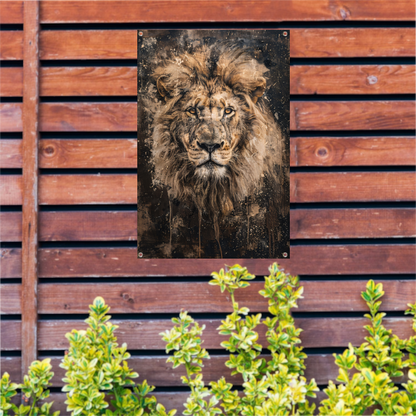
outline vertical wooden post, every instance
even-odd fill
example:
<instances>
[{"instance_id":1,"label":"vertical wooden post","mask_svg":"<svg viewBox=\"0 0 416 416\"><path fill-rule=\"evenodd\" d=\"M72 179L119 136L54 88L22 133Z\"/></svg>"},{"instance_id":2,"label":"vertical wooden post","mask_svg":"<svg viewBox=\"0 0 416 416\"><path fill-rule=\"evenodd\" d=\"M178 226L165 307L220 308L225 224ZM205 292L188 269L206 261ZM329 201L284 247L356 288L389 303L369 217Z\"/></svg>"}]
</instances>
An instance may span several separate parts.
<instances>
[{"instance_id":1,"label":"vertical wooden post","mask_svg":"<svg viewBox=\"0 0 416 416\"><path fill-rule=\"evenodd\" d=\"M22 374L26 373L29 366L37 356L37 277L38 235L38 143L39 139L38 124L39 98L39 0L24 0L24 48L23 79L24 83L23 94L23 188L22 243Z\"/></svg>"}]
</instances>

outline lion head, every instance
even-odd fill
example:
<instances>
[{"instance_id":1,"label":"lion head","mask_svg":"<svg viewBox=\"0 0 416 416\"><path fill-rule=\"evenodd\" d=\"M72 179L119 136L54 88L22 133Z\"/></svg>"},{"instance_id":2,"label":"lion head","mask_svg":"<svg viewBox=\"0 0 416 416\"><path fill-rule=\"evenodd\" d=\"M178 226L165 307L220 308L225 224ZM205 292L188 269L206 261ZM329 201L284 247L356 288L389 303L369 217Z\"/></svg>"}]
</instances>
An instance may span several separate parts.
<instances>
[{"instance_id":1,"label":"lion head","mask_svg":"<svg viewBox=\"0 0 416 416\"><path fill-rule=\"evenodd\" d=\"M228 215L235 207L259 189L266 177L270 182L279 181L279 164L281 160L281 135L280 130L263 97L267 86L267 68L242 48L228 44L215 44L209 47L201 47L191 52L173 53L162 60L153 70L153 83L147 90L147 102L153 105L152 133L149 141L154 169L154 184L167 187L170 198L175 198L181 201L192 201L200 211L216 217Z\"/></svg>"}]
</instances>

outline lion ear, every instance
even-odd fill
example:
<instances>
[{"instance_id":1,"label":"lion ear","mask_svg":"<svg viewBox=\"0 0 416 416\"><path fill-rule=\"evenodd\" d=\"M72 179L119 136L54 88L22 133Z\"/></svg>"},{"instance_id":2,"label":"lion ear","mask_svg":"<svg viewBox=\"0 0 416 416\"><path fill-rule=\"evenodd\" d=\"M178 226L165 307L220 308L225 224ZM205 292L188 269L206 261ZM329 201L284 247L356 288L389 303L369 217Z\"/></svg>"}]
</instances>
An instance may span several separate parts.
<instances>
[{"instance_id":1,"label":"lion ear","mask_svg":"<svg viewBox=\"0 0 416 416\"><path fill-rule=\"evenodd\" d=\"M258 99L259 98L264 94L266 87L266 79L262 77L260 78L258 78L256 84L257 84L251 93L253 102L256 103Z\"/></svg>"},{"instance_id":2,"label":"lion ear","mask_svg":"<svg viewBox=\"0 0 416 416\"><path fill-rule=\"evenodd\" d=\"M156 83L158 92L163 97L167 97L165 96L169 95L169 91L167 87L167 83L166 82L167 78L166 76L162 76L158 78Z\"/></svg>"}]
</instances>

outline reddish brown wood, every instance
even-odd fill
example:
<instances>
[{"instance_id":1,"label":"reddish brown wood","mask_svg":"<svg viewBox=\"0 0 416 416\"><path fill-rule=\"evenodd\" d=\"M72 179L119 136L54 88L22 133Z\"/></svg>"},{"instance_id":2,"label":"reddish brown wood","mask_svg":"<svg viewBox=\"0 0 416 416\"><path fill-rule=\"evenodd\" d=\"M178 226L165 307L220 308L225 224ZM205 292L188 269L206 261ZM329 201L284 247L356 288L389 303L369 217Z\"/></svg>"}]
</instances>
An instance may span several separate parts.
<instances>
[{"instance_id":1,"label":"reddish brown wood","mask_svg":"<svg viewBox=\"0 0 416 416\"><path fill-rule=\"evenodd\" d=\"M21 321L17 320L2 320L0 323L0 332L1 336L0 341L0 347L1 351L16 351L16 350L20 351L22 346L21 337ZM19 368L20 373L22 376L21 368Z\"/></svg>"},{"instance_id":2,"label":"reddish brown wood","mask_svg":"<svg viewBox=\"0 0 416 416\"><path fill-rule=\"evenodd\" d=\"M352 29L291 29L290 52L292 58L299 57L359 57L376 56L381 57L385 56L408 57L414 56L415 42L415 30L411 28L356 28ZM64 30L62 31L45 31L41 33L40 58L46 60L69 59L81 59L85 60L98 59L137 59L137 30Z\"/></svg>"},{"instance_id":3,"label":"reddish brown wood","mask_svg":"<svg viewBox=\"0 0 416 416\"><path fill-rule=\"evenodd\" d=\"M377 209L368 208L364 209L299 209L291 210L290 215L290 235L291 239L349 238L371 238L412 237L416 236L416 214L414 208L394 209Z\"/></svg>"},{"instance_id":4,"label":"reddish brown wood","mask_svg":"<svg viewBox=\"0 0 416 416\"><path fill-rule=\"evenodd\" d=\"M40 92L41 96L96 96L109 96L113 95L122 96L137 96L137 67L46 67L41 69L41 75Z\"/></svg>"},{"instance_id":5,"label":"reddish brown wood","mask_svg":"<svg viewBox=\"0 0 416 416\"><path fill-rule=\"evenodd\" d=\"M2 39L0 49L0 60L23 60L23 31L2 31ZM1 1L0 4L1 5L5 3L4 1Z\"/></svg>"},{"instance_id":6,"label":"reddish brown wood","mask_svg":"<svg viewBox=\"0 0 416 416\"><path fill-rule=\"evenodd\" d=\"M224 22L237 21L243 22L247 21L258 22L267 21L354 20L414 20L415 8L413 1L407 0L397 0L393 5L384 1L374 0L361 1L357 0L342 1L336 0L314 0L313 4L307 0L294 0L279 2L260 0L231 0L225 2L216 0L176 1L174 5L169 1L123 1L123 7L116 1L99 1L60 1L55 4L42 3L41 12L41 23L72 22L198 22L220 21Z\"/></svg>"},{"instance_id":7,"label":"reddish brown wood","mask_svg":"<svg viewBox=\"0 0 416 416\"><path fill-rule=\"evenodd\" d=\"M1 205L22 205L22 176L18 175L2 175L0 179L0 189Z\"/></svg>"},{"instance_id":8,"label":"reddish brown wood","mask_svg":"<svg viewBox=\"0 0 416 416\"><path fill-rule=\"evenodd\" d=\"M0 24L10 24L23 23L23 1L13 1L7 0L9 1L0 1Z\"/></svg>"},{"instance_id":9,"label":"reddish brown wood","mask_svg":"<svg viewBox=\"0 0 416 416\"><path fill-rule=\"evenodd\" d=\"M21 97L23 94L23 68L15 67L6 68L0 68L0 97Z\"/></svg>"},{"instance_id":10,"label":"reddish brown wood","mask_svg":"<svg viewBox=\"0 0 416 416\"><path fill-rule=\"evenodd\" d=\"M22 111L23 105L20 103L0 103L0 126L1 132L22 132L23 126L22 115Z\"/></svg>"},{"instance_id":11,"label":"reddish brown wood","mask_svg":"<svg viewBox=\"0 0 416 416\"><path fill-rule=\"evenodd\" d=\"M304 329L300 336L304 348L337 347L347 347L349 342L356 346L361 344L368 333L363 326L368 324L368 319L364 318L299 318L295 320L296 327ZM112 322L120 327L116 331L119 344L126 342L130 350L164 350L166 345L159 334L173 326L170 320L141 320L129 321L113 320ZM68 341L65 337L65 334L75 328L82 329L87 326L83 321L69 320L39 321L39 350L63 350L68 348ZM219 344L227 338L219 335L217 329L222 320L214 319L210 320L197 320L201 324L207 325L202 338L204 342L204 347L208 349L223 349ZM411 318L384 318L383 324L401 338L408 338L413 334L411 326ZM265 328L262 324L259 328L259 343L265 344Z\"/></svg>"},{"instance_id":12,"label":"reddish brown wood","mask_svg":"<svg viewBox=\"0 0 416 416\"><path fill-rule=\"evenodd\" d=\"M91 211L61 212L57 212L41 212L40 219L39 235L41 241L135 241L137 238L137 211Z\"/></svg>"},{"instance_id":13,"label":"reddish brown wood","mask_svg":"<svg viewBox=\"0 0 416 416\"><path fill-rule=\"evenodd\" d=\"M5 242L18 242L22 240L22 212L0 212L0 241Z\"/></svg>"},{"instance_id":14,"label":"reddish brown wood","mask_svg":"<svg viewBox=\"0 0 416 416\"><path fill-rule=\"evenodd\" d=\"M290 202L310 202L357 201L411 201L415 200L415 183L416 176L414 172L362 172L358 173L348 172L343 172L339 173L297 173L291 174L290 181Z\"/></svg>"},{"instance_id":15,"label":"reddish brown wood","mask_svg":"<svg viewBox=\"0 0 416 416\"><path fill-rule=\"evenodd\" d=\"M324 102L292 101L290 108L290 127L291 131L312 130L389 130L397 129L402 130L415 128L415 103L411 101L356 101L334 102Z\"/></svg>"},{"instance_id":16,"label":"reddish brown wood","mask_svg":"<svg viewBox=\"0 0 416 416\"><path fill-rule=\"evenodd\" d=\"M42 103L40 107L40 131L137 131L137 107L136 103Z\"/></svg>"},{"instance_id":17,"label":"reddish brown wood","mask_svg":"<svg viewBox=\"0 0 416 416\"><path fill-rule=\"evenodd\" d=\"M136 175L121 174L117 175L106 174L102 175L44 175L41 177L40 192L40 204L45 205L51 205L69 204L73 205L80 204L133 204L137 203L137 179Z\"/></svg>"},{"instance_id":18,"label":"reddish brown wood","mask_svg":"<svg viewBox=\"0 0 416 416\"><path fill-rule=\"evenodd\" d=\"M85 314L98 292L111 307L111 313L175 313L183 308L191 313L203 313L207 311L218 313L232 313L232 305L228 297L221 294L218 287L212 286L205 282L181 283L171 282L167 283L61 283L43 284L39 286L39 314ZM297 312L348 312L367 311L368 307L361 297L361 293L366 287L366 281L306 281L301 283L304 289L304 298L299 300ZM385 293L380 311L405 311L410 303L416 298L416 283L412 280L395 280L382 282ZM250 288L236 292L236 302L247 307L253 312L268 312L268 301L258 293L264 288L264 282L252 282ZM20 285L6 285L5 298L12 292L16 298L20 294L19 290ZM7 302L6 307L11 308ZM18 310L16 305L13 310Z\"/></svg>"},{"instance_id":19,"label":"reddish brown wood","mask_svg":"<svg viewBox=\"0 0 416 416\"><path fill-rule=\"evenodd\" d=\"M43 139L40 143L40 159L39 163L41 168L90 168L94 167L109 168L118 168L137 167L137 140L133 139L129 140L121 139L83 139L73 140L65 139L61 140L47 139Z\"/></svg>"},{"instance_id":20,"label":"reddish brown wood","mask_svg":"<svg viewBox=\"0 0 416 416\"><path fill-rule=\"evenodd\" d=\"M4 139L0 141L0 168L22 168L22 140L18 139Z\"/></svg>"},{"instance_id":21,"label":"reddish brown wood","mask_svg":"<svg viewBox=\"0 0 416 416\"><path fill-rule=\"evenodd\" d=\"M1 307L0 313L3 315L17 314L21 314L22 310L21 298L22 284L5 284L1 285L1 289L0 293L1 299L0 309Z\"/></svg>"},{"instance_id":22,"label":"reddish brown wood","mask_svg":"<svg viewBox=\"0 0 416 416\"><path fill-rule=\"evenodd\" d=\"M172 276L209 276L211 272L224 267L224 261L217 259L188 259L162 260L136 259L137 252L135 248L96 248L62 249L40 249L40 277L89 277ZM356 245L333 245L295 246L291 248L290 259L279 259L278 263L288 272L295 274L331 275L338 274L390 274L415 273L416 254L413 245L408 244L392 245ZM258 275L266 275L272 260L268 259L255 260L251 259L238 259L239 263L247 267L251 273ZM235 264L237 260L227 259L226 264Z\"/></svg>"},{"instance_id":23,"label":"reddish brown wood","mask_svg":"<svg viewBox=\"0 0 416 416\"><path fill-rule=\"evenodd\" d=\"M377 166L396 165L394 166L406 165L413 166L416 162L416 142L414 137L352 137L342 138L320 137L300 137L298 138L292 138L290 142L291 149L290 150L291 166Z\"/></svg>"},{"instance_id":24,"label":"reddish brown wood","mask_svg":"<svg viewBox=\"0 0 416 416\"><path fill-rule=\"evenodd\" d=\"M0 271L0 277L4 279L5 278L14 278L22 276L21 259L21 249L10 248L6 249L2 248L0 251L1 266Z\"/></svg>"},{"instance_id":25,"label":"reddish brown wood","mask_svg":"<svg viewBox=\"0 0 416 416\"><path fill-rule=\"evenodd\" d=\"M38 263L38 178L39 174L38 163L38 148L39 136L38 129L39 93L39 0L33 0L24 4L24 62L23 71L24 77L23 100L23 137L22 150L23 168L22 217L22 374L26 374L28 366L37 358L37 285Z\"/></svg>"}]
</instances>

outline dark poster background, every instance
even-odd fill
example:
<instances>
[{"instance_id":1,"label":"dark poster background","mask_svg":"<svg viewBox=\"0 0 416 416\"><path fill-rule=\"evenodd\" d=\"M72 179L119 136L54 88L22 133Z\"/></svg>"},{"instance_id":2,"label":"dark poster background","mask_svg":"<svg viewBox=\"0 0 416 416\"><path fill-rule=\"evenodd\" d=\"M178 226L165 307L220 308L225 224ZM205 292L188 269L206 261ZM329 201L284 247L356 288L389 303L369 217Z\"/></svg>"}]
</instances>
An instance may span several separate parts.
<instances>
[{"instance_id":1,"label":"dark poster background","mask_svg":"<svg viewBox=\"0 0 416 416\"><path fill-rule=\"evenodd\" d=\"M138 32L138 256L146 258L280 258L290 256L289 247L289 118L290 114L289 99L289 31L275 30L143 30ZM195 40L200 44L209 46L220 41L232 41L250 52L255 59L269 70L265 75L267 82L265 93L259 100L264 100L281 129L282 145L282 160L278 167L280 180L280 185L270 183L266 178L262 179L255 194L249 196L234 208L230 214L215 221L208 216L200 213L194 204L176 199L169 198L167 187L154 184L154 165L152 161L152 144L153 116L149 110L149 91L155 91L155 82L152 76L153 72L168 55L192 51L195 45ZM156 93L154 101L164 104L164 98Z\"/></svg>"}]
</instances>

